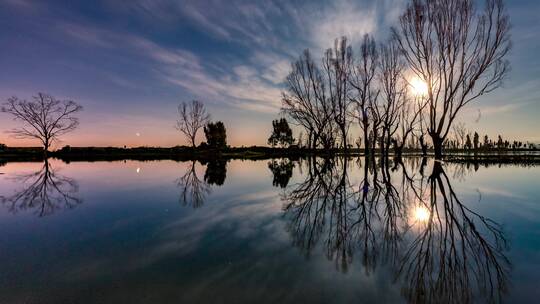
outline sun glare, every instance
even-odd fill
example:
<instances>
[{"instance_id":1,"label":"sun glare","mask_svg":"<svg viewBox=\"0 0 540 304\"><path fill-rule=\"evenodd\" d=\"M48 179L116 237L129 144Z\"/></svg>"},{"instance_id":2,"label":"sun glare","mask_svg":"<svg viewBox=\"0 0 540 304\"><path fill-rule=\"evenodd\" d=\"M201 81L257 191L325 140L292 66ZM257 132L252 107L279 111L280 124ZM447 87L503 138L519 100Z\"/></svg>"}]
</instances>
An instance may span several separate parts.
<instances>
[{"instance_id":1,"label":"sun glare","mask_svg":"<svg viewBox=\"0 0 540 304\"><path fill-rule=\"evenodd\" d=\"M427 95L428 91L428 87L426 82L417 77L413 77L410 81L410 85L412 90L412 93L417 96L423 96Z\"/></svg>"},{"instance_id":2,"label":"sun glare","mask_svg":"<svg viewBox=\"0 0 540 304\"><path fill-rule=\"evenodd\" d=\"M421 206L419 206L415 208L414 213L414 219L419 222L425 222L429 220L430 214L429 210L425 207Z\"/></svg>"}]
</instances>

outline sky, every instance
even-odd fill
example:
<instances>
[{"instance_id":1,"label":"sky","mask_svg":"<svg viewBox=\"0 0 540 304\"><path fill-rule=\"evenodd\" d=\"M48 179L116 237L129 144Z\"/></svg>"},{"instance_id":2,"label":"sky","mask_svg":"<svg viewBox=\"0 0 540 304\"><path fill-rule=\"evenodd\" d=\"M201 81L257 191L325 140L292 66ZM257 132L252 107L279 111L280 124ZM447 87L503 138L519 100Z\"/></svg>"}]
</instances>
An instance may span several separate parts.
<instances>
[{"instance_id":1,"label":"sky","mask_svg":"<svg viewBox=\"0 0 540 304\"><path fill-rule=\"evenodd\" d=\"M13 95L26 100L42 91L61 99L71 99L83 105L84 110L80 115L80 127L74 132L64 136L57 146L173 146L188 143L174 127L179 102L197 99L204 102L214 120L222 120L227 128L228 143L235 146L265 145L271 129L271 121L280 117L281 95L284 80L292 62L308 47L318 59L325 49L332 46L335 38L346 36L356 50L363 34L371 33L380 43L388 39L390 27L396 23L407 2L403 0L271 1L212 0L184 1L147 0L115 1L56 1L0 0L0 98L2 102ZM501 134L506 138L540 142L540 22L537 15L540 10L540 0L506 0L510 16L513 47L509 57L512 69L502 87L465 108L458 120L463 121L467 128L494 136ZM40 142L14 139L4 132L20 124L0 112L0 142L13 146L38 146Z\"/></svg>"}]
</instances>

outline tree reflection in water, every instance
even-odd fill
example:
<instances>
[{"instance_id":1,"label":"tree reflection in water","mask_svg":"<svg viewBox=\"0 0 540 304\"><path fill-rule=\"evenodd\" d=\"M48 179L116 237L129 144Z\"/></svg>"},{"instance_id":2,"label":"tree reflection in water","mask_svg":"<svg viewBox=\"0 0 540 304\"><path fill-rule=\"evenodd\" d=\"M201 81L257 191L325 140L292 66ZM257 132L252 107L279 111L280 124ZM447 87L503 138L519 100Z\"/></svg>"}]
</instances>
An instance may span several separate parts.
<instances>
[{"instance_id":1,"label":"tree reflection in water","mask_svg":"<svg viewBox=\"0 0 540 304\"><path fill-rule=\"evenodd\" d=\"M22 185L21 189L17 191L10 196L0 196L0 201L7 207L10 212L15 213L22 211L30 210L40 217L52 214L61 209L71 209L82 203L82 199L76 196L78 189L78 183L73 179L59 174L52 166L48 160L45 160L40 170L29 174L17 175L11 179Z\"/></svg>"},{"instance_id":2,"label":"tree reflection in water","mask_svg":"<svg viewBox=\"0 0 540 304\"><path fill-rule=\"evenodd\" d=\"M415 158L390 164L382 160L364 159L362 179L355 185L351 184L349 174L351 162L347 158L331 159L312 158L306 160L307 171L305 180L287 189L282 198L290 232L294 242L308 258L317 244L321 242L328 258L334 262L339 270L346 272L353 261L353 256L359 257L366 273L370 274L381 264L391 265L397 282L402 282L402 294L410 303L464 303L478 301L474 296L481 296L488 301L499 301L506 288L510 264L505 254L507 243L500 225L476 212L460 201L441 163L435 162L430 176L424 175L427 164L427 159ZM462 179L469 170L478 170L478 166L455 165L446 169L453 169L454 177Z\"/></svg>"},{"instance_id":3,"label":"tree reflection in water","mask_svg":"<svg viewBox=\"0 0 540 304\"><path fill-rule=\"evenodd\" d=\"M192 161L191 165L186 170L183 176L182 176L175 181L181 190L180 199L181 204L185 206L190 206L194 208L200 207L204 204L207 195L211 194L211 186L214 185L221 186L225 182L226 176L226 167L227 161L225 160L216 159L202 164L207 166L204 177L204 180L199 178L196 171L196 161Z\"/></svg>"},{"instance_id":4,"label":"tree reflection in water","mask_svg":"<svg viewBox=\"0 0 540 304\"><path fill-rule=\"evenodd\" d=\"M282 188L286 188L293 173L294 163L290 159L285 158L278 160L271 160L268 164L268 168L272 171L273 175L273 186Z\"/></svg>"}]
</instances>

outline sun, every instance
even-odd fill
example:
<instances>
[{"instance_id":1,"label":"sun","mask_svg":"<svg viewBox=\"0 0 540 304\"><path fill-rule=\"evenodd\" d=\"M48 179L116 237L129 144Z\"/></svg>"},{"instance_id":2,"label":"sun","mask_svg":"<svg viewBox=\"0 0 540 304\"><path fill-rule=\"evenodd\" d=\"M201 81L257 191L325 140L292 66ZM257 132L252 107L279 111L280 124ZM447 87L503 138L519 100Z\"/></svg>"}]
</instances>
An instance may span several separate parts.
<instances>
[{"instance_id":1,"label":"sun","mask_svg":"<svg viewBox=\"0 0 540 304\"><path fill-rule=\"evenodd\" d=\"M417 206L414 210L414 212L413 216L416 221L421 222L427 222L430 216L430 214L429 210L425 207L421 206Z\"/></svg>"},{"instance_id":2,"label":"sun","mask_svg":"<svg viewBox=\"0 0 540 304\"><path fill-rule=\"evenodd\" d=\"M410 84L411 88L413 94L417 96L423 96L427 95L428 91L428 87L427 83L420 79L419 77L415 76L410 80Z\"/></svg>"}]
</instances>

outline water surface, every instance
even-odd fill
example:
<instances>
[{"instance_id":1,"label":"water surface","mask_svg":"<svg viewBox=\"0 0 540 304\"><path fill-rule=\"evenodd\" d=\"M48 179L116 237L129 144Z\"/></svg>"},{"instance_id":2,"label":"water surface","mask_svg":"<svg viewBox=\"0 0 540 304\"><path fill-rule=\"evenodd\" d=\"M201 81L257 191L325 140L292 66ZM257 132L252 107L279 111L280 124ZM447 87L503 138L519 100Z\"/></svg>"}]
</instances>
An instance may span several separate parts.
<instances>
[{"instance_id":1,"label":"water surface","mask_svg":"<svg viewBox=\"0 0 540 304\"><path fill-rule=\"evenodd\" d=\"M68 164L53 160L46 163L9 163L0 168L0 303L344 303L487 302L534 303L540 296L540 186L540 167L517 165L462 165L446 163L439 167L429 160L405 159L403 163L375 164L362 159L245 161L182 162L164 161L73 162Z\"/></svg>"}]
</instances>

